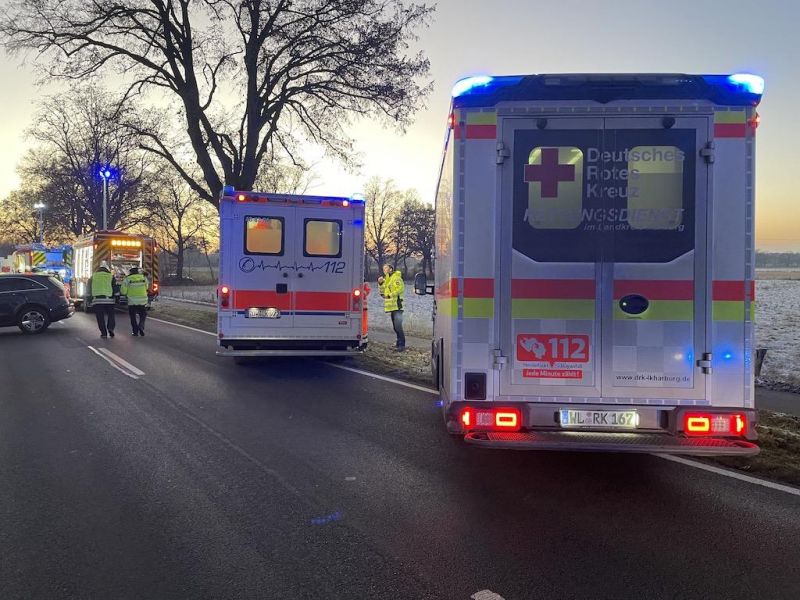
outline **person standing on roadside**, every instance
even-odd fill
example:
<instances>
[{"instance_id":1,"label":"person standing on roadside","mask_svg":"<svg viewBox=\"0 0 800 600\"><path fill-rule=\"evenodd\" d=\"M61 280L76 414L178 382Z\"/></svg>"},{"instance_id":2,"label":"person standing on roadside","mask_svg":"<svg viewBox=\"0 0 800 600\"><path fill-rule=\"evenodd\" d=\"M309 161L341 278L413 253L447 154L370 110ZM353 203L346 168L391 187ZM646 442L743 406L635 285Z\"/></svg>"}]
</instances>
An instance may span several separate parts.
<instances>
[{"instance_id":1,"label":"person standing on roadside","mask_svg":"<svg viewBox=\"0 0 800 600\"><path fill-rule=\"evenodd\" d=\"M383 266L383 270L384 276L378 279L380 293L384 300L384 306L385 312L390 314L392 325L397 338L396 345L394 351L403 352L405 348L405 337L403 329L403 304L405 285L401 273L397 271L391 266L387 264Z\"/></svg>"},{"instance_id":2,"label":"person standing on roadside","mask_svg":"<svg viewBox=\"0 0 800 600\"><path fill-rule=\"evenodd\" d=\"M148 300L148 296L147 292L148 286L147 279L144 275L139 273L138 267L132 267L127 277L123 280L121 288L121 294L127 297L128 309L133 336L145 336L144 325L146 317L146 307Z\"/></svg>"},{"instance_id":3,"label":"person standing on roadside","mask_svg":"<svg viewBox=\"0 0 800 600\"><path fill-rule=\"evenodd\" d=\"M115 306L114 289L114 278L106 261L102 261L98 270L93 273L90 283L91 305L94 310L101 338L114 337L115 321L114 304Z\"/></svg>"}]
</instances>

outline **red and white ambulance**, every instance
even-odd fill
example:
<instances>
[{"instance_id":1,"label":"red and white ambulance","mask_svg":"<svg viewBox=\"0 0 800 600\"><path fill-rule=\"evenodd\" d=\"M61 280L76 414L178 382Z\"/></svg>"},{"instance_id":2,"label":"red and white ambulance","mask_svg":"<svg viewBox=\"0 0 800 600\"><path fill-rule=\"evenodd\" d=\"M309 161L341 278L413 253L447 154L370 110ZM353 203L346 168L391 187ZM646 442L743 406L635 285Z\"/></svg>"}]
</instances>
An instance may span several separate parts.
<instances>
[{"instance_id":1,"label":"red and white ambulance","mask_svg":"<svg viewBox=\"0 0 800 600\"><path fill-rule=\"evenodd\" d=\"M235 357L297 355L307 356L352 354L365 350L367 345L367 307L364 282L364 200L360 198L279 194L239 191L225 186L220 199L220 263L218 297L218 355Z\"/></svg>"},{"instance_id":2,"label":"red and white ambulance","mask_svg":"<svg viewBox=\"0 0 800 600\"><path fill-rule=\"evenodd\" d=\"M667 75L539 75L469 78L455 84L436 202L436 282L429 288L421 275L415 285L418 293L435 292L435 329L432 352L436 384L441 394L448 431L485 447L713 454L756 454L753 363L754 255L754 147L763 80L755 75Z\"/></svg>"}]
</instances>

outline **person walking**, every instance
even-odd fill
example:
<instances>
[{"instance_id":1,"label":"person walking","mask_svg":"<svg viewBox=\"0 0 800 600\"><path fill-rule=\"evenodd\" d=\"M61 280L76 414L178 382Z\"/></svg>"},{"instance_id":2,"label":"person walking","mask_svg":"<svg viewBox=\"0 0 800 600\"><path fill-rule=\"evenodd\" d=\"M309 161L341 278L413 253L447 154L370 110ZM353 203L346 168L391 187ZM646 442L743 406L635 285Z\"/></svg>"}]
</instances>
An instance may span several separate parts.
<instances>
[{"instance_id":1,"label":"person walking","mask_svg":"<svg viewBox=\"0 0 800 600\"><path fill-rule=\"evenodd\" d=\"M146 277L139 273L138 267L132 267L127 277L123 280L121 288L121 294L127 297L128 309L133 336L145 336L144 325L147 313L146 308L148 300L148 295L147 291L148 285Z\"/></svg>"},{"instance_id":2,"label":"person walking","mask_svg":"<svg viewBox=\"0 0 800 600\"><path fill-rule=\"evenodd\" d=\"M102 261L98 270L93 273L90 283L91 305L94 310L99 330L101 334L101 338L114 337L115 321L115 317L114 306L115 302L114 293L114 278L106 261Z\"/></svg>"},{"instance_id":3,"label":"person walking","mask_svg":"<svg viewBox=\"0 0 800 600\"><path fill-rule=\"evenodd\" d=\"M405 285L401 273L397 271L391 266L387 264L383 266L383 270L384 276L378 279L380 295L384 298L384 308L385 312L390 314L392 325L397 338L396 345L394 350L400 352L405 351L405 337L403 329L403 304Z\"/></svg>"}]
</instances>

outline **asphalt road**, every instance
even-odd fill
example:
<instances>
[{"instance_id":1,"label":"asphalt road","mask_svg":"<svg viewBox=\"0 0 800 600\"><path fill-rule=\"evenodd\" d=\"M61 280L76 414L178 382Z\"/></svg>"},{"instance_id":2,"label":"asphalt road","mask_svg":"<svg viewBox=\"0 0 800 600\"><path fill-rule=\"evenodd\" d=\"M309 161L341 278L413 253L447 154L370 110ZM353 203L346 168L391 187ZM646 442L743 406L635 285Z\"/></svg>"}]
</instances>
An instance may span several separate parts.
<instances>
[{"instance_id":1,"label":"asphalt road","mask_svg":"<svg viewBox=\"0 0 800 600\"><path fill-rule=\"evenodd\" d=\"M433 395L311 361L275 360L241 367L214 355L214 337L151 320L146 338L130 338L120 317L116 339L100 340L91 315L80 314L32 339L12 329L0 329L0 598L123 598L218 598L467 599L485 589L507 599L584 598L798 598L800 594L800 497L648 456L534 453L477 450L445 434ZM108 349L131 366L120 364L100 349Z\"/></svg>"}]
</instances>

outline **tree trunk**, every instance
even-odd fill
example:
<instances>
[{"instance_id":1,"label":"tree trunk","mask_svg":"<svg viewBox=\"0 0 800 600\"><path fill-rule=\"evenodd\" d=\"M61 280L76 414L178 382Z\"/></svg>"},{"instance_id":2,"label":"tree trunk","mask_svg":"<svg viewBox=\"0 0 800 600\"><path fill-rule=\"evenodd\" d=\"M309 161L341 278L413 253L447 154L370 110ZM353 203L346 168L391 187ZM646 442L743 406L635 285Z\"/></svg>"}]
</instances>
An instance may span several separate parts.
<instances>
[{"instance_id":1,"label":"tree trunk","mask_svg":"<svg viewBox=\"0 0 800 600\"><path fill-rule=\"evenodd\" d=\"M185 245L181 239L177 245L176 268L176 276L179 280L183 279L184 259Z\"/></svg>"}]
</instances>

